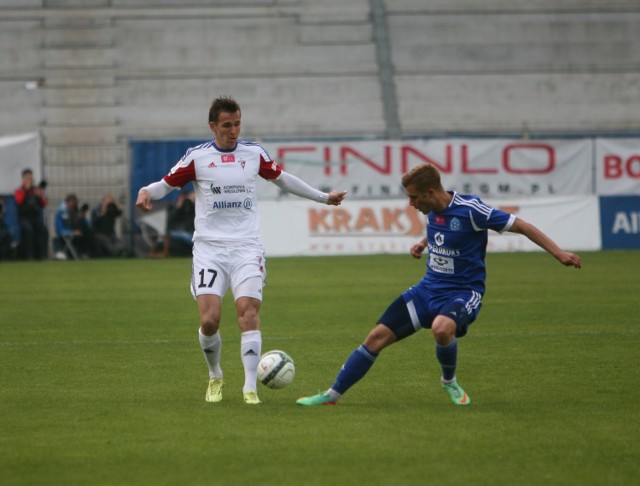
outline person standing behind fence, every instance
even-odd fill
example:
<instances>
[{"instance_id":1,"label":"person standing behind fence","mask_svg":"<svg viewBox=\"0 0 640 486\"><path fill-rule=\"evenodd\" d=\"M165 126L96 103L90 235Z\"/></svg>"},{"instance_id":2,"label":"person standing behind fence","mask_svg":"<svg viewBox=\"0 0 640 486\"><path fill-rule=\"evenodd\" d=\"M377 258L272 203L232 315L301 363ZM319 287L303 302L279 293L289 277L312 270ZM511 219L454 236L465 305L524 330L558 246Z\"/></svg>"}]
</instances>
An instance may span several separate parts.
<instances>
[{"instance_id":1,"label":"person standing behind fence","mask_svg":"<svg viewBox=\"0 0 640 486\"><path fill-rule=\"evenodd\" d=\"M26 169L22 171L22 185L15 191L14 196L16 204L18 208L18 215L20 231L20 250L22 255L29 260L39 260L47 257L48 240L49 236L48 230L44 222L43 212L47 205L47 200L45 194L46 186L46 182L42 181L38 186L34 186L33 173L31 169Z\"/></svg>"}]
</instances>

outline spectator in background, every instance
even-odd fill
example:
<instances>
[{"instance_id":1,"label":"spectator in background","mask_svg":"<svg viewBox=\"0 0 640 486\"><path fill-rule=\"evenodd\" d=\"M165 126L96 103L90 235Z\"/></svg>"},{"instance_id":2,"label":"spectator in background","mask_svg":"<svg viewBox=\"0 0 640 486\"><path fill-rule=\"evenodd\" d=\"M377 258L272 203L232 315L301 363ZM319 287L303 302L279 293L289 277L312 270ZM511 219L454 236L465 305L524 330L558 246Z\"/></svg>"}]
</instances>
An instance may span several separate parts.
<instances>
[{"instance_id":1,"label":"spectator in background","mask_svg":"<svg viewBox=\"0 0 640 486\"><path fill-rule=\"evenodd\" d=\"M68 258L69 254L74 257L86 258L93 254L93 238L89 222L86 216L88 209L86 204L78 209L78 198L73 194L68 194L55 216L55 223L56 237L54 243L55 258L63 260ZM76 251L77 255L73 254Z\"/></svg>"},{"instance_id":2,"label":"spectator in background","mask_svg":"<svg viewBox=\"0 0 640 486\"><path fill-rule=\"evenodd\" d=\"M122 243L115 230L116 221L122 214L122 210L116 203L114 199L111 195L105 195L103 198L99 207L94 209L92 216L92 226L94 239L95 255L98 257L111 257L124 255L124 248Z\"/></svg>"},{"instance_id":3,"label":"spectator in background","mask_svg":"<svg viewBox=\"0 0 640 486\"><path fill-rule=\"evenodd\" d=\"M20 230L20 250L24 257L29 260L39 260L47 257L48 240L49 238L48 230L44 222L43 211L47 205L47 201L45 196L46 182L42 181L38 186L34 186L33 177L33 173L31 169L25 169L22 173L22 184L20 188L16 189L14 196L16 204L18 208L18 215Z\"/></svg>"},{"instance_id":4,"label":"spectator in background","mask_svg":"<svg viewBox=\"0 0 640 486\"><path fill-rule=\"evenodd\" d=\"M0 197L0 261L8 259L13 256L12 239L10 228L4 220L4 202Z\"/></svg>"},{"instance_id":5,"label":"spectator in background","mask_svg":"<svg viewBox=\"0 0 640 486\"><path fill-rule=\"evenodd\" d=\"M191 191L180 194L175 204L169 206L167 216L167 233L164 240L163 256L187 256L191 254L193 244L192 240L195 229L194 225L195 215L195 193Z\"/></svg>"}]
</instances>

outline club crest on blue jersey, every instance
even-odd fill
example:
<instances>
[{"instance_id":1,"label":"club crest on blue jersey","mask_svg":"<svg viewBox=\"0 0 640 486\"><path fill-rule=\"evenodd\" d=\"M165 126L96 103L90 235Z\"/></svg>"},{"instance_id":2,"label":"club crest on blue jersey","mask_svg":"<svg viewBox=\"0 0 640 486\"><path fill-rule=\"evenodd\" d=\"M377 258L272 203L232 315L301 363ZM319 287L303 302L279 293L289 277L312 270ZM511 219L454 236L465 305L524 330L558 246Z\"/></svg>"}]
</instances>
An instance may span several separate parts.
<instances>
[{"instance_id":1,"label":"club crest on blue jersey","mask_svg":"<svg viewBox=\"0 0 640 486\"><path fill-rule=\"evenodd\" d=\"M454 217L451 221L449 226L450 230L455 231L459 231L462 229L462 225L460 220L456 217Z\"/></svg>"},{"instance_id":2,"label":"club crest on blue jersey","mask_svg":"<svg viewBox=\"0 0 640 486\"><path fill-rule=\"evenodd\" d=\"M444 243L445 238L443 233L437 232L434 236L434 241L435 241L437 245L442 246Z\"/></svg>"}]
</instances>

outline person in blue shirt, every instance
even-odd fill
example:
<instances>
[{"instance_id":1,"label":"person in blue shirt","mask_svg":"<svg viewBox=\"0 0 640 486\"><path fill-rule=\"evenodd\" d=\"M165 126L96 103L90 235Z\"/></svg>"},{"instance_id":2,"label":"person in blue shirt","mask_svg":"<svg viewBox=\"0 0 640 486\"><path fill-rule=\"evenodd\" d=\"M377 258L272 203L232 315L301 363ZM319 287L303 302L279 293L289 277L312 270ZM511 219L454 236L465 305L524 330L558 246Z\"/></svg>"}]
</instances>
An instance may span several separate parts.
<instances>
[{"instance_id":1,"label":"person in blue shirt","mask_svg":"<svg viewBox=\"0 0 640 486\"><path fill-rule=\"evenodd\" d=\"M59 260L64 260L68 257L65 247L69 250L74 258L78 257L87 258L93 254L93 237L88 219L86 215L88 210L88 205L78 206L78 200L75 194L68 194L56 213L54 221L56 233L56 236L53 241L54 251L54 257Z\"/></svg>"},{"instance_id":2,"label":"person in blue shirt","mask_svg":"<svg viewBox=\"0 0 640 486\"><path fill-rule=\"evenodd\" d=\"M391 303L363 342L347 359L330 389L316 395L300 398L296 403L303 406L332 405L368 372L382 350L390 345L415 333L422 328L430 328L436 343L436 357L442 369L442 386L454 404L460 406L470 405L471 400L456 380L457 350L457 339L463 337L478 316L485 288L485 257L489 229L501 233L507 231L521 234L546 251L564 265L581 268L581 260L578 255L563 250L538 228L513 215L487 205L475 196L446 191L442 186L439 171L432 164L422 164L403 175L402 184L409 199L409 204L427 216L427 235L410 249L411 256L419 259L427 250L426 276Z\"/></svg>"}]
</instances>

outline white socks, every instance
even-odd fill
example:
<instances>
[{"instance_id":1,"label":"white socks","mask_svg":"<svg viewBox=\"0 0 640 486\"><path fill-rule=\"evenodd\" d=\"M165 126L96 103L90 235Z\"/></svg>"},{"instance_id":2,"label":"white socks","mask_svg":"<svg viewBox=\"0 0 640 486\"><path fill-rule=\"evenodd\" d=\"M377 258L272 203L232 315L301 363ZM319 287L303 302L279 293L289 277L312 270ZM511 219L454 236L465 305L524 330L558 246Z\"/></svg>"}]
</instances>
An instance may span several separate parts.
<instances>
[{"instance_id":1,"label":"white socks","mask_svg":"<svg viewBox=\"0 0 640 486\"><path fill-rule=\"evenodd\" d=\"M250 331L241 334L241 358L245 373L245 380L243 391L244 392L257 390L257 369L261 354L262 340L260 330ZM212 336L205 336L199 329L199 340L209 371L209 378L222 378L223 374L220 364L221 349L222 345L220 331Z\"/></svg>"},{"instance_id":2,"label":"white socks","mask_svg":"<svg viewBox=\"0 0 640 486\"><path fill-rule=\"evenodd\" d=\"M210 378L222 378L223 374L220 366L221 344L221 337L219 332L211 336L204 335L200 329L199 332L199 340L209 371Z\"/></svg>"},{"instance_id":3,"label":"white socks","mask_svg":"<svg viewBox=\"0 0 640 486\"><path fill-rule=\"evenodd\" d=\"M241 334L241 357L245 373L245 383L243 388L243 392L253 391L257 391L257 369L261 354L261 348L262 342L260 330L248 331Z\"/></svg>"}]
</instances>

